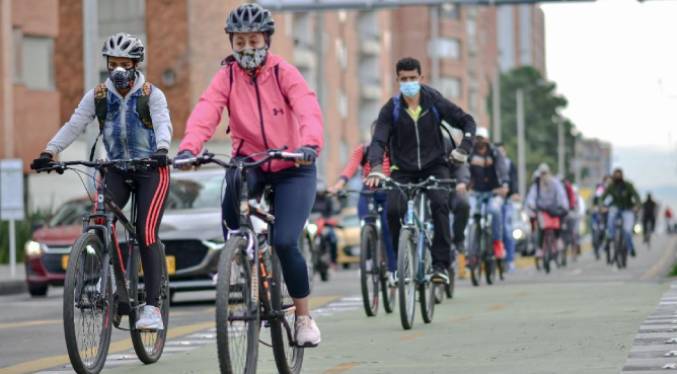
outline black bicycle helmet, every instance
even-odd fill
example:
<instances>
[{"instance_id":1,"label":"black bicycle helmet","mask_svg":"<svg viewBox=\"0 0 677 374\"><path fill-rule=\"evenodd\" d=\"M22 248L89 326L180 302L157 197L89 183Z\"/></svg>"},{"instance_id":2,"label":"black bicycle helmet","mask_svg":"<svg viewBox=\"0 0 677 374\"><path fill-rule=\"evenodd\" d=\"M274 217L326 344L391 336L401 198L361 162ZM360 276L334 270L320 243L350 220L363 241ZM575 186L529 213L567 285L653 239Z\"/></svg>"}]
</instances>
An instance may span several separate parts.
<instances>
[{"instance_id":1,"label":"black bicycle helmet","mask_svg":"<svg viewBox=\"0 0 677 374\"><path fill-rule=\"evenodd\" d=\"M144 60L144 46L140 39L133 35L125 33L118 33L109 37L105 42L102 49L102 55L108 57L121 57L134 59L140 62Z\"/></svg>"},{"instance_id":2,"label":"black bicycle helmet","mask_svg":"<svg viewBox=\"0 0 677 374\"><path fill-rule=\"evenodd\" d=\"M226 33L230 34L234 33L255 32L260 32L272 35L275 30L275 24L270 11L257 4L250 3L248 4L244 4L232 11L228 16L225 29Z\"/></svg>"}]
</instances>

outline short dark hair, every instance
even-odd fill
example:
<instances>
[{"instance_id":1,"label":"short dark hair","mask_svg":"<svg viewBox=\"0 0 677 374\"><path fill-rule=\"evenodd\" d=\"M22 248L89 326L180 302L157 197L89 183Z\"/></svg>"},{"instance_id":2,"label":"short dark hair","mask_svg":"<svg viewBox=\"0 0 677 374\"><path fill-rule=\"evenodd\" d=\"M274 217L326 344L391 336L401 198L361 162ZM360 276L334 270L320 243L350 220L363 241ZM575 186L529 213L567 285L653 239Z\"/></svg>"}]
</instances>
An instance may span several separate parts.
<instances>
[{"instance_id":1,"label":"short dark hair","mask_svg":"<svg viewBox=\"0 0 677 374\"><path fill-rule=\"evenodd\" d=\"M407 57L399 60L396 65L396 75L399 75L399 71L406 71L417 70L418 74L421 75L421 64L416 58Z\"/></svg>"}]
</instances>

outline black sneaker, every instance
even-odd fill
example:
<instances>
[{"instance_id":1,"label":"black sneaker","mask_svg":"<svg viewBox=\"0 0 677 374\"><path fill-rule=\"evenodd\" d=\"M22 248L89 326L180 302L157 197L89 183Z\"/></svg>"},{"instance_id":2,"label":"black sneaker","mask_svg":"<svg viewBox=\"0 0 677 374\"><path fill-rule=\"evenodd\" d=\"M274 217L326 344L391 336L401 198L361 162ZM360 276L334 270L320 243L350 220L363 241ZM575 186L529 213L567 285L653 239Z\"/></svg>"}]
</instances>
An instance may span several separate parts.
<instances>
[{"instance_id":1,"label":"black sneaker","mask_svg":"<svg viewBox=\"0 0 677 374\"><path fill-rule=\"evenodd\" d=\"M446 268L442 266L435 266L431 278L432 283L449 284L449 278L448 273Z\"/></svg>"}]
</instances>

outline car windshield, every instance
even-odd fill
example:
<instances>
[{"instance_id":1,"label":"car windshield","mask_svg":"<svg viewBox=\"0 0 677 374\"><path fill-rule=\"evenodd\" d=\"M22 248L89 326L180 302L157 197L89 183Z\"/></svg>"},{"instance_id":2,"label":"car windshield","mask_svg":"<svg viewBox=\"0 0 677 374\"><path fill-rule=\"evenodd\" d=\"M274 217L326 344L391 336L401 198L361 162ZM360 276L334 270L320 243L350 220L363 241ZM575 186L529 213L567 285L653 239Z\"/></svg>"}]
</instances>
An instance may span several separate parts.
<instances>
[{"instance_id":1,"label":"car windshield","mask_svg":"<svg viewBox=\"0 0 677 374\"><path fill-rule=\"evenodd\" d=\"M221 174L206 176L198 174L188 177L174 178L171 182L166 205L167 210L197 209L212 208L219 208L221 205L221 198L224 185L224 178Z\"/></svg>"},{"instance_id":2,"label":"car windshield","mask_svg":"<svg viewBox=\"0 0 677 374\"><path fill-rule=\"evenodd\" d=\"M68 202L58 208L56 212L49 221L49 226L53 227L71 225L81 223L82 217L90 211L92 204L89 200L79 200Z\"/></svg>"}]
</instances>

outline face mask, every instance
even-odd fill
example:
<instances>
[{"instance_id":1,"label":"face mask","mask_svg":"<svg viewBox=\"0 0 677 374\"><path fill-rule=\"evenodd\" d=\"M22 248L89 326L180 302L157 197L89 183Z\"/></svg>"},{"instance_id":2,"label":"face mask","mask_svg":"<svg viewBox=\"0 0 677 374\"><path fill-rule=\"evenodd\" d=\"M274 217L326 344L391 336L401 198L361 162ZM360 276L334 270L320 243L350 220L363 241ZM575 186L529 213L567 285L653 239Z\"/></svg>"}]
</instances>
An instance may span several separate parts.
<instances>
[{"instance_id":1,"label":"face mask","mask_svg":"<svg viewBox=\"0 0 677 374\"><path fill-rule=\"evenodd\" d=\"M412 97L416 96L419 92L421 87L420 88L420 83L417 81L411 81L409 82L400 82L400 90L405 97Z\"/></svg>"},{"instance_id":2,"label":"face mask","mask_svg":"<svg viewBox=\"0 0 677 374\"><path fill-rule=\"evenodd\" d=\"M267 56L267 47L262 47L264 48L252 49L248 48L241 51L234 51L233 54L236 60L241 67L246 70L253 70L257 68L262 65L265 61Z\"/></svg>"},{"instance_id":3,"label":"face mask","mask_svg":"<svg viewBox=\"0 0 677 374\"><path fill-rule=\"evenodd\" d=\"M136 71L134 68L127 70L121 67L118 67L113 70L109 72L109 76L114 85L118 89L123 89L130 88L134 81L136 77Z\"/></svg>"}]
</instances>

